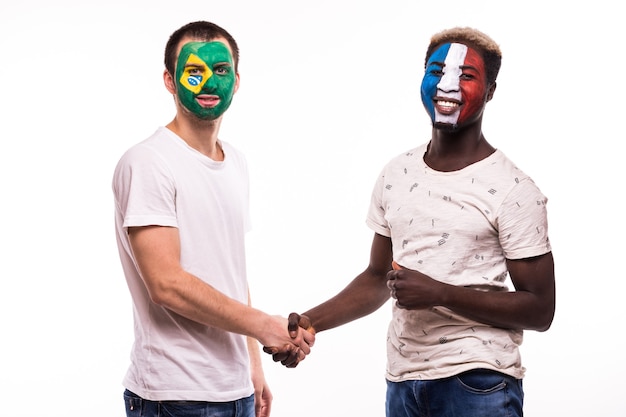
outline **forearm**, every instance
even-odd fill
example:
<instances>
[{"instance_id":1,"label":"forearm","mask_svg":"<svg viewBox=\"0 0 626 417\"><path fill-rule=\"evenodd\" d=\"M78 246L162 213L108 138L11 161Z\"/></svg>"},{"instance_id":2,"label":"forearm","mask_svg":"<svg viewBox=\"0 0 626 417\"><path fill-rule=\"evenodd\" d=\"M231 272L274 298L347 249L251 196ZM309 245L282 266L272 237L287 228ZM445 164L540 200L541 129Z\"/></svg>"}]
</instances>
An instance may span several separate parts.
<instances>
[{"instance_id":1,"label":"forearm","mask_svg":"<svg viewBox=\"0 0 626 417\"><path fill-rule=\"evenodd\" d=\"M444 307L470 319L493 326L512 329L525 329L543 331L550 327L554 313L555 300L554 270L552 257L550 253L536 257L516 260L507 260L509 275L516 290L511 292L504 290L487 290L453 285L436 280L418 271L407 269L398 265L388 276L390 288L399 308L415 310Z\"/></svg>"},{"instance_id":2,"label":"forearm","mask_svg":"<svg viewBox=\"0 0 626 417\"><path fill-rule=\"evenodd\" d=\"M282 335L288 336L283 328L284 322L253 308L246 303L229 297L184 269L180 261L180 241L177 228L153 226L129 229L129 238L136 262L147 290L153 302L196 322L227 331L253 337L263 343L282 345L287 342L280 341Z\"/></svg>"},{"instance_id":3,"label":"forearm","mask_svg":"<svg viewBox=\"0 0 626 417\"><path fill-rule=\"evenodd\" d=\"M442 306L475 321L497 327L511 329L523 329L543 331L547 329L551 320L551 313L545 303L535 294L525 291L503 292L487 292L470 288L458 287L446 285L442 298Z\"/></svg>"},{"instance_id":4,"label":"forearm","mask_svg":"<svg viewBox=\"0 0 626 417\"><path fill-rule=\"evenodd\" d=\"M332 298L304 313L311 321L311 323L316 332L331 329L365 316L375 311L383 305L389 298L389 291L386 286L384 277L379 276L374 277L366 271L358 276L343 290Z\"/></svg>"},{"instance_id":5,"label":"forearm","mask_svg":"<svg viewBox=\"0 0 626 417\"><path fill-rule=\"evenodd\" d=\"M160 285L150 288L150 294L153 302L171 310L189 319L208 326L219 328L223 330L252 337L261 341L268 331L278 331L270 328L274 325L272 318L267 314L248 305L227 296L193 275L181 270L173 273L168 279L159 280Z\"/></svg>"}]
</instances>

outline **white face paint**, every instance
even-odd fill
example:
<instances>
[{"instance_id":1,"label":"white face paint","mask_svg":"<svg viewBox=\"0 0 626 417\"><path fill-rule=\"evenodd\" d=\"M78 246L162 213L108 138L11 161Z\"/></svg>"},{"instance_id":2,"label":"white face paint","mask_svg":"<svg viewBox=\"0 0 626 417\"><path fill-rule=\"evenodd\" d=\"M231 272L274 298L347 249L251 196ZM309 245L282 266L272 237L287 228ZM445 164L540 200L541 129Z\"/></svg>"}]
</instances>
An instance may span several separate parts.
<instances>
[{"instance_id":1,"label":"white face paint","mask_svg":"<svg viewBox=\"0 0 626 417\"><path fill-rule=\"evenodd\" d=\"M443 75L437 86L437 97L442 98L448 98L457 103L461 102L462 97L460 87L460 81L462 73L462 69L468 50L467 46L462 44L452 43L450 47L444 62ZM451 114L443 114L437 111L435 113L435 122L439 122L449 124L456 124L460 115L460 111L456 111ZM439 105L443 104L440 100Z\"/></svg>"}]
</instances>

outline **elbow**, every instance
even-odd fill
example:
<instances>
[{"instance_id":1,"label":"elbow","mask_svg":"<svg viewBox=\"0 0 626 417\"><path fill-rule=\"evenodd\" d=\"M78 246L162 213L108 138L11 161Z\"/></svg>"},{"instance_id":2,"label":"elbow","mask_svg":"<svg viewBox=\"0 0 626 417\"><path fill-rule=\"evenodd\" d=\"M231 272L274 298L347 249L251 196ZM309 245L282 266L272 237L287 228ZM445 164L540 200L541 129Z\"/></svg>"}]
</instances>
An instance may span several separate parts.
<instances>
[{"instance_id":1,"label":"elbow","mask_svg":"<svg viewBox=\"0 0 626 417\"><path fill-rule=\"evenodd\" d=\"M155 304L162 307L167 307L167 300L168 298L165 291L159 290L150 289L148 292L151 301Z\"/></svg>"},{"instance_id":2,"label":"elbow","mask_svg":"<svg viewBox=\"0 0 626 417\"><path fill-rule=\"evenodd\" d=\"M146 287L146 288L151 301L158 306L167 308L171 308L174 297L174 293L173 289L165 285L154 283L151 285Z\"/></svg>"},{"instance_id":3,"label":"elbow","mask_svg":"<svg viewBox=\"0 0 626 417\"><path fill-rule=\"evenodd\" d=\"M539 317L533 325L528 329L533 330L540 332L544 332L550 329L554 318L554 309L550 309L552 310L546 312Z\"/></svg>"},{"instance_id":4,"label":"elbow","mask_svg":"<svg viewBox=\"0 0 626 417\"><path fill-rule=\"evenodd\" d=\"M537 329L537 331L542 332L544 332L550 329L553 321L553 315L552 315L549 320L548 320L541 326Z\"/></svg>"},{"instance_id":5,"label":"elbow","mask_svg":"<svg viewBox=\"0 0 626 417\"><path fill-rule=\"evenodd\" d=\"M155 304L162 307L167 307L166 303L167 304L166 300L167 298L162 292L158 291L149 291L149 296L151 301Z\"/></svg>"}]
</instances>

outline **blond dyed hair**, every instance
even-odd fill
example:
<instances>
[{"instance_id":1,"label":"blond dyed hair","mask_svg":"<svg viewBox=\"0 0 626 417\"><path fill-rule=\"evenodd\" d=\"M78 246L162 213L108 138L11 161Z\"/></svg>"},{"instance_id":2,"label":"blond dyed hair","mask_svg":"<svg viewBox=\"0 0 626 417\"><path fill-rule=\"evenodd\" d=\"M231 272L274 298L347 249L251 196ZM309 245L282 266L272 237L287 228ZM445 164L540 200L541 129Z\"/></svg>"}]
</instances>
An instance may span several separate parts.
<instances>
[{"instance_id":1,"label":"blond dyed hair","mask_svg":"<svg viewBox=\"0 0 626 417\"><path fill-rule=\"evenodd\" d=\"M440 46L447 43L460 43L476 49L481 55L485 61L487 81L489 85L495 83L501 66L502 54L500 47L493 39L484 33L474 28L466 27L454 27L437 33L432 36L426 53L425 62L425 66L432 53Z\"/></svg>"}]
</instances>

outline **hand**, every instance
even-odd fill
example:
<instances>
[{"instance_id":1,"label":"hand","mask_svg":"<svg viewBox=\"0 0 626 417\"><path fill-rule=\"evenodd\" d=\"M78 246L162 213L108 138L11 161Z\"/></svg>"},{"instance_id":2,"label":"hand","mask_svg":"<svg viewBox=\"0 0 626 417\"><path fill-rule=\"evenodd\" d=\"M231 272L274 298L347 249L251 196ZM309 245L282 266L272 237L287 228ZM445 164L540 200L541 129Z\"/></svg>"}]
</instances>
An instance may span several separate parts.
<instances>
[{"instance_id":1,"label":"hand","mask_svg":"<svg viewBox=\"0 0 626 417\"><path fill-rule=\"evenodd\" d=\"M288 329L289 333L292 338L296 338L298 330L298 328L301 328L314 335L315 335L315 330L312 325L311 321L308 316L304 315L300 315L294 312L291 312L288 317Z\"/></svg>"},{"instance_id":2,"label":"hand","mask_svg":"<svg viewBox=\"0 0 626 417\"><path fill-rule=\"evenodd\" d=\"M306 316L301 316L296 313L290 313L288 320L288 324L287 328L292 339L296 339L294 343L298 340L303 340L309 347L313 346L315 339L315 331L311 324L310 319ZM271 354L274 361L276 362L280 362L285 366L289 368L294 368L306 357L302 353L295 349L290 349L290 346L287 345L280 349L273 347L263 347L264 352Z\"/></svg>"},{"instance_id":3,"label":"hand","mask_svg":"<svg viewBox=\"0 0 626 417\"><path fill-rule=\"evenodd\" d=\"M271 355L274 362L280 362L288 368L293 368L297 366L299 362L305 359L306 355L299 347L291 344L287 344L280 348L273 346L272 347L264 346L263 351Z\"/></svg>"},{"instance_id":4,"label":"hand","mask_svg":"<svg viewBox=\"0 0 626 417\"><path fill-rule=\"evenodd\" d=\"M291 337L296 338L300 332L302 333L309 346L313 346L314 340L315 330L312 325L309 317L295 313L290 313L288 317L288 330ZM283 355L273 355L274 361L280 360L286 367L296 367L301 360L297 356L291 355L286 357Z\"/></svg>"},{"instance_id":5,"label":"hand","mask_svg":"<svg viewBox=\"0 0 626 417\"><path fill-rule=\"evenodd\" d=\"M426 275L414 270L411 270L399 265L394 260L392 264L393 270L387 273L387 285L390 290L391 297L396 299L396 306L402 309L412 310L423 309L427 309L440 304L441 298L441 294L444 284L431 278Z\"/></svg>"},{"instance_id":6,"label":"hand","mask_svg":"<svg viewBox=\"0 0 626 417\"><path fill-rule=\"evenodd\" d=\"M251 377L255 391L255 417L269 417L271 412L271 407L273 399L273 396L265 379L264 374L261 368L260 361L257 368L255 367L253 362L251 369ZM257 348L256 343L254 348Z\"/></svg>"},{"instance_id":7,"label":"hand","mask_svg":"<svg viewBox=\"0 0 626 417\"><path fill-rule=\"evenodd\" d=\"M288 320L287 330L294 344L286 344L281 348L264 346L263 351L272 355L273 360L282 364L289 368L294 368L306 357L314 343L315 339L315 332L308 317L299 315L296 313L290 313Z\"/></svg>"}]
</instances>

